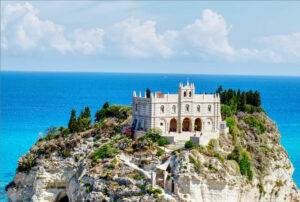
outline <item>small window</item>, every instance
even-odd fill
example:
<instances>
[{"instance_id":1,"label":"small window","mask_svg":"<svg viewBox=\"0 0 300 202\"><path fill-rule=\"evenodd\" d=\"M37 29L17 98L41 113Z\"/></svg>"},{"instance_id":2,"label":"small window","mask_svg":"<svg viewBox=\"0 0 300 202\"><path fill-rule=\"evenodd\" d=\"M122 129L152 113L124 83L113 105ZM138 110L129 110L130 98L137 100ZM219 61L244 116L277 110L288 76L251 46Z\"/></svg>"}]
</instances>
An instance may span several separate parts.
<instances>
[{"instance_id":1,"label":"small window","mask_svg":"<svg viewBox=\"0 0 300 202\"><path fill-rule=\"evenodd\" d=\"M187 95L186 90L184 93L184 97L188 96Z\"/></svg>"},{"instance_id":2,"label":"small window","mask_svg":"<svg viewBox=\"0 0 300 202\"><path fill-rule=\"evenodd\" d=\"M192 92L190 90L189 92L189 97L193 96L192 95Z\"/></svg>"},{"instance_id":3,"label":"small window","mask_svg":"<svg viewBox=\"0 0 300 202\"><path fill-rule=\"evenodd\" d=\"M210 121L206 122L209 124L207 125L211 125L211 122Z\"/></svg>"},{"instance_id":4,"label":"small window","mask_svg":"<svg viewBox=\"0 0 300 202\"><path fill-rule=\"evenodd\" d=\"M175 113L176 113L176 106L174 104L172 107L172 112Z\"/></svg>"},{"instance_id":5,"label":"small window","mask_svg":"<svg viewBox=\"0 0 300 202\"><path fill-rule=\"evenodd\" d=\"M200 105L197 105L197 112L200 112Z\"/></svg>"},{"instance_id":6,"label":"small window","mask_svg":"<svg viewBox=\"0 0 300 202\"><path fill-rule=\"evenodd\" d=\"M135 111L137 111L138 107L136 103L135 106Z\"/></svg>"},{"instance_id":7,"label":"small window","mask_svg":"<svg viewBox=\"0 0 300 202\"><path fill-rule=\"evenodd\" d=\"M209 105L208 108L208 112L211 112L211 105Z\"/></svg>"},{"instance_id":8,"label":"small window","mask_svg":"<svg viewBox=\"0 0 300 202\"><path fill-rule=\"evenodd\" d=\"M162 104L161 108L160 108L162 113L164 113L164 106Z\"/></svg>"},{"instance_id":9,"label":"small window","mask_svg":"<svg viewBox=\"0 0 300 202\"><path fill-rule=\"evenodd\" d=\"M187 103L186 108L186 112L189 112L189 105Z\"/></svg>"},{"instance_id":10,"label":"small window","mask_svg":"<svg viewBox=\"0 0 300 202\"><path fill-rule=\"evenodd\" d=\"M160 126L163 126L163 122L162 123L161 121Z\"/></svg>"}]
</instances>

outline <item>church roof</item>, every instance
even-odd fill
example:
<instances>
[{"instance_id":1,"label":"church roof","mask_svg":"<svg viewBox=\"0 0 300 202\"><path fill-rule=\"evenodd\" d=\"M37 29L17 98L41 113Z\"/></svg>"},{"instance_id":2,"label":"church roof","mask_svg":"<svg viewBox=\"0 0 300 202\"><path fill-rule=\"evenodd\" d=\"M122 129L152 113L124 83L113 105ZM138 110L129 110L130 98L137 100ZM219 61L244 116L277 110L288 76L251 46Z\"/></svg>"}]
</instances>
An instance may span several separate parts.
<instances>
[{"instance_id":1,"label":"church roof","mask_svg":"<svg viewBox=\"0 0 300 202\"><path fill-rule=\"evenodd\" d=\"M164 98L164 94L160 92L156 92L156 97L159 98Z\"/></svg>"}]
</instances>

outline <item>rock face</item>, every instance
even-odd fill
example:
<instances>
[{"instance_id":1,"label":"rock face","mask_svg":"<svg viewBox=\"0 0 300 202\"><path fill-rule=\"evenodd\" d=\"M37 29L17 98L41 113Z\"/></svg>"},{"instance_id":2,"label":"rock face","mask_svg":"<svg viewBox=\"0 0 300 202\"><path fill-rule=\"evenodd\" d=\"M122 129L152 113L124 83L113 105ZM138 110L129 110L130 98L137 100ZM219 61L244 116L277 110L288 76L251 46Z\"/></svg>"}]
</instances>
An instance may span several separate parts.
<instances>
[{"instance_id":1,"label":"rock face","mask_svg":"<svg viewBox=\"0 0 300 202\"><path fill-rule=\"evenodd\" d=\"M38 141L27 154L21 157L19 161L19 167L13 180L6 188L6 192L10 201L115 201L154 201L165 199L169 201L229 202L243 202L264 201L269 202L300 201L300 194L292 178L294 170L287 153L279 142L280 135L275 124L264 113L250 114L240 113L234 116L234 126L228 136L220 136L219 140L210 141L209 145L187 150L174 149L174 146L160 147L146 138L133 141L125 136L117 135L118 131L114 130L116 123L112 126L94 125L87 132L65 136L57 136L52 139ZM258 124L250 126L250 116L261 122L265 128ZM164 150L164 155L158 154L160 150Z\"/></svg>"}]
</instances>

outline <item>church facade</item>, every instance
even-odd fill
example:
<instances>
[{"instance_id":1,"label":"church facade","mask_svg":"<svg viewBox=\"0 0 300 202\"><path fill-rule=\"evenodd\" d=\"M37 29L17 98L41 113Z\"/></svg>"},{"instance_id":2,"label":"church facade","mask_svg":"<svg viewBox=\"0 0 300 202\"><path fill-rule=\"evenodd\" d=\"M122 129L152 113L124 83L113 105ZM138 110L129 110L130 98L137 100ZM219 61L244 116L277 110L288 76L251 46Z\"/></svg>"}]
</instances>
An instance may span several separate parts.
<instances>
[{"instance_id":1,"label":"church facade","mask_svg":"<svg viewBox=\"0 0 300 202\"><path fill-rule=\"evenodd\" d=\"M151 128L160 128L163 132L163 136L175 136L180 139L183 136L200 136L204 135L216 138L220 133L224 133L226 129L226 123L221 120L221 109L220 98L218 94L195 94L195 87L193 83L189 84L188 82L184 87L182 83L179 84L178 94L163 94L160 92L151 93L151 97L147 98L146 93L143 97L140 92L137 97L136 92L133 93L132 102L132 120L131 127L136 131L146 131Z\"/></svg>"}]
</instances>

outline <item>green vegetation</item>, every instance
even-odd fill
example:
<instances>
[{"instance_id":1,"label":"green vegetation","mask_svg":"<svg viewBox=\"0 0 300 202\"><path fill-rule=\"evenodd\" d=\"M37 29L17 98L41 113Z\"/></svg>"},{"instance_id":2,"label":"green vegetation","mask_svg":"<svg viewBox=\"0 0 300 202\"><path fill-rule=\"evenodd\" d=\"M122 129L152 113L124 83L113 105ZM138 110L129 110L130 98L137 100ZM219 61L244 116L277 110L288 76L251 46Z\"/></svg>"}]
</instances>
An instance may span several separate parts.
<instances>
[{"instance_id":1,"label":"green vegetation","mask_svg":"<svg viewBox=\"0 0 300 202\"><path fill-rule=\"evenodd\" d=\"M209 148L213 150L214 150L218 149L219 145L219 141L217 139L213 138L209 141L208 146Z\"/></svg>"},{"instance_id":2,"label":"green vegetation","mask_svg":"<svg viewBox=\"0 0 300 202\"><path fill-rule=\"evenodd\" d=\"M246 175L251 182L253 178L253 172L251 166L250 158L248 152L244 150L241 146L235 146L235 147L231 154L229 154L227 158L230 160L235 160L238 164L240 168L240 171L242 175Z\"/></svg>"},{"instance_id":3,"label":"green vegetation","mask_svg":"<svg viewBox=\"0 0 300 202\"><path fill-rule=\"evenodd\" d=\"M246 91L241 92L240 88L236 93L236 90L231 89L225 90L223 91L222 85L217 89L216 93L219 93L222 105L221 106L221 111L223 118L225 118L237 113L238 111L242 111L250 113L259 112L264 112L264 110L260 107L261 103L261 99L260 94L258 91L253 92L252 90L246 92Z\"/></svg>"},{"instance_id":4,"label":"green vegetation","mask_svg":"<svg viewBox=\"0 0 300 202\"><path fill-rule=\"evenodd\" d=\"M116 149L112 148L113 147L109 144L107 143L103 145L99 148L99 149L92 153L90 157L93 161L94 162L98 162L96 161L100 158L101 159L113 157L116 155L117 151Z\"/></svg>"},{"instance_id":5,"label":"green vegetation","mask_svg":"<svg viewBox=\"0 0 300 202\"><path fill-rule=\"evenodd\" d=\"M264 184L261 183L257 184L257 185L259 189L260 194L265 194L266 192L264 189L263 185Z\"/></svg>"},{"instance_id":6,"label":"green vegetation","mask_svg":"<svg viewBox=\"0 0 300 202\"><path fill-rule=\"evenodd\" d=\"M146 97L149 98L151 97L151 91L148 87L146 90Z\"/></svg>"},{"instance_id":7,"label":"green vegetation","mask_svg":"<svg viewBox=\"0 0 300 202\"><path fill-rule=\"evenodd\" d=\"M169 139L164 138L160 138L158 141L159 146L163 146L168 145L171 143L167 140Z\"/></svg>"},{"instance_id":8,"label":"green vegetation","mask_svg":"<svg viewBox=\"0 0 300 202\"><path fill-rule=\"evenodd\" d=\"M220 155L221 154L216 151L212 151L214 152L214 157L216 157L219 161L223 163L224 162L224 158Z\"/></svg>"},{"instance_id":9,"label":"green vegetation","mask_svg":"<svg viewBox=\"0 0 300 202\"><path fill-rule=\"evenodd\" d=\"M258 127L260 132L260 133L264 133L266 130L266 128L262 122L254 117L255 116L248 116L244 119L245 123L246 123L251 127Z\"/></svg>"},{"instance_id":10,"label":"green vegetation","mask_svg":"<svg viewBox=\"0 0 300 202\"><path fill-rule=\"evenodd\" d=\"M18 162L18 166L17 170L21 172L24 172L29 173L29 172L31 169L36 163L36 158L33 154L29 153L27 153L24 160L21 158Z\"/></svg>"},{"instance_id":11,"label":"green vegetation","mask_svg":"<svg viewBox=\"0 0 300 202\"><path fill-rule=\"evenodd\" d=\"M199 159L195 160L192 156L188 157L190 158L190 164L191 162L194 166L195 171L198 173L200 173L202 166L203 168L201 161Z\"/></svg>"},{"instance_id":12,"label":"green vegetation","mask_svg":"<svg viewBox=\"0 0 300 202\"><path fill-rule=\"evenodd\" d=\"M195 147L196 146L194 142L190 140L188 141L186 141L185 144L185 148L187 149L191 149Z\"/></svg>"},{"instance_id":13,"label":"green vegetation","mask_svg":"<svg viewBox=\"0 0 300 202\"><path fill-rule=\"evenodd\" d=\"M102 121L107 118L112 118L110 117L116 118L121 122L127 119L131 113L132 108L130 107L132 106L115 105L109 106L109 102L105 102L101 110L98 110L95 115L95 121Z\"/></svg>"},{"instance_id":14,"label":"green vegetation","mask_svg":"<svg viewBox=\"0 0 300 202\"><path fill-rule=\"evenodd\" d=\"M160 149L158 149L156 155L157 156L162 156L164 153L164 151Z\"/></svg>"},{"instance_id":15,"label":"green vegetation","mask_svg":"<svg viewBox=\"0 0 300 202\"><path fill-rule=\"evenodd\" d=\"M145 136L151 140L153 142L157 142L160 138L161 140L161 136L162 132L161 129L157 128L152 128L150 129L146 132Z\"/></svg>"},{"instance_id":16,"label":"green vegetation","mask_svg":"<svg viewBox=\"0 0 300 202\"><path fill-rule=\"evenodd\" d=\"M91 123L91 115L89 107L87 106L84 111L81 111L81 113L76 120L76 111L74 108L71 112L70 121L69 119L68 127L70 132L72 133L77 132L81 132L87 129Z\"/></svg>"},{"instance_id":17,"label":"green vegetation","mask_svg":"<svg viewBox=\"0 0 300 202\"><path fill-rule=\"evenodd\" d=\"M277 180L276 182L276 186L281 187L284 185L282 181L283 180Z\"/></svg>"}]
</instances>

